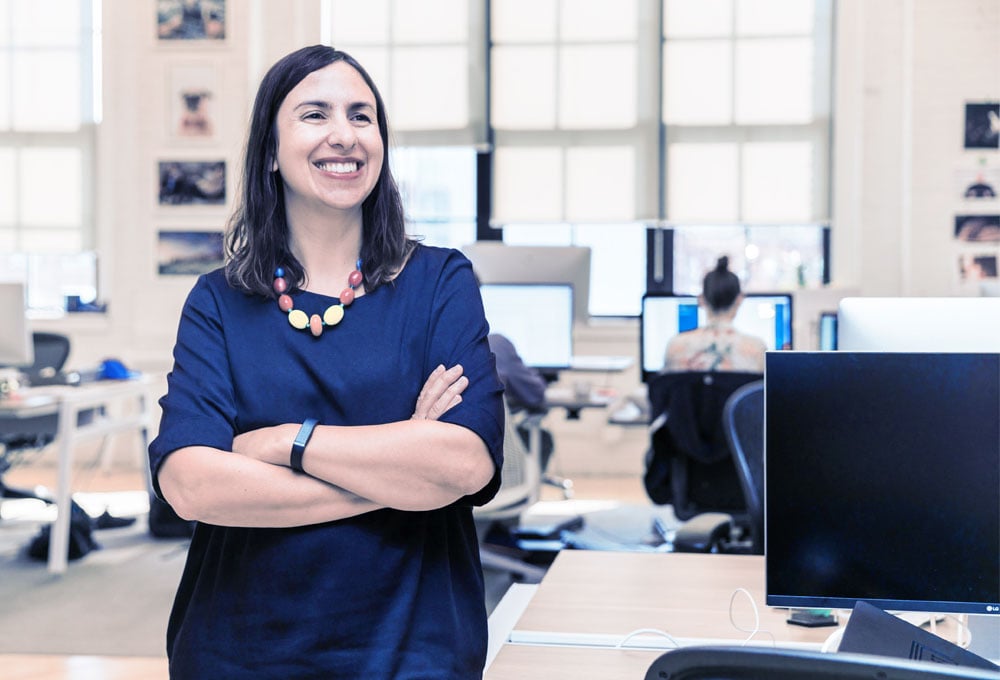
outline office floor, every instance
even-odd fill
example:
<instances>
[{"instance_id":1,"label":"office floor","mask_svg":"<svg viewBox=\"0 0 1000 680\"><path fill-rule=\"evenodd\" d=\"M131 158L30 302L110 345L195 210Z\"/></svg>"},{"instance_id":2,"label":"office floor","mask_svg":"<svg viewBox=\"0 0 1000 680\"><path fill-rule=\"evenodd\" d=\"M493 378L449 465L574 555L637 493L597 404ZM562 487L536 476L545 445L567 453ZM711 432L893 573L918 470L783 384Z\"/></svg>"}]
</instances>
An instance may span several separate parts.
<instances>
[{"instance_id":1,"label":"office floor","mask_svg":"<svg viewBox=\"0 0 1000 680\"><path fill-rule=\"evenodd\" d=\"M165 680L167 673L166 659L160 657L30 655L26 654L0 654L0 665L6 680ZM74 473L74 490L83 493L96 494L143 491L146 487L145 477L139 461L115 459L110 466L102 467L95 456L83 452ZM624 503L648 503L640 478L634 477L577 477L573 478L575 500L615 500ZM5 475L4 482L13 487L41 487L55 489L56 471L51 455L47 454L11 470ZM560 501L564 496L556 487L544 486L541 497L542 501Z\"/></svg>"}]
</instances>

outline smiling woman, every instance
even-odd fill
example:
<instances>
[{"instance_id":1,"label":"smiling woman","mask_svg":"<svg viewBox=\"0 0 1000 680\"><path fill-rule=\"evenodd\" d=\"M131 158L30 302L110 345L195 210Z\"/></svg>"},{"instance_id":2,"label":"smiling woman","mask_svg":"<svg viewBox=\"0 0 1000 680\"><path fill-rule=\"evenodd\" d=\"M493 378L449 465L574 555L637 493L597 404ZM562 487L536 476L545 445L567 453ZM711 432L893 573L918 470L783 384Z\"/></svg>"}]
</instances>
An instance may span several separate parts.
<instances>
[{"instance_id":1,"label":"smiling woman","mask_svg":"<svg viewBox=\"0 0 1000 680\"><path fill-rule=\"evenodd\" d=\"M228 225L226 266L199 277L183 310L159 433L149 449L154 489L183 518L198 521L168 627L167 646L172 678L481 677L487 638L484 581L471 509L496 494L502 460L503 394L490 351L482 302L470 262L458 251L421 245L406 235L401 199L387 161L388 127L383 101L370 77L351 56L324 45L295 51L275 64L261 81L251 120L237 205Z\"/></svg>"}]
</instances>

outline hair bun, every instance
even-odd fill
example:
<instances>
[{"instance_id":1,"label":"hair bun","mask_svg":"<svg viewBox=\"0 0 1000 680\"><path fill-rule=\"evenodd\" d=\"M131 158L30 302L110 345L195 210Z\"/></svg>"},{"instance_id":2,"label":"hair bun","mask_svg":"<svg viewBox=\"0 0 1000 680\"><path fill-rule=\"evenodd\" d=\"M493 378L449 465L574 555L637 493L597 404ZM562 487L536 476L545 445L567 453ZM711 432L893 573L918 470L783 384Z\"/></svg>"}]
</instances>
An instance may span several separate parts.
<instances>
[{"instance_id":1,"label":"hair bun","mask_svg":"<svg viewBox=\"0 0 1000 680\"><path fill-rule=\"evenodd\" d=\"M718 258L716 266L716 271L724 272L728 270L728 265L729 261L728 256L725 255Z\"/></svg>"}]
</instances>

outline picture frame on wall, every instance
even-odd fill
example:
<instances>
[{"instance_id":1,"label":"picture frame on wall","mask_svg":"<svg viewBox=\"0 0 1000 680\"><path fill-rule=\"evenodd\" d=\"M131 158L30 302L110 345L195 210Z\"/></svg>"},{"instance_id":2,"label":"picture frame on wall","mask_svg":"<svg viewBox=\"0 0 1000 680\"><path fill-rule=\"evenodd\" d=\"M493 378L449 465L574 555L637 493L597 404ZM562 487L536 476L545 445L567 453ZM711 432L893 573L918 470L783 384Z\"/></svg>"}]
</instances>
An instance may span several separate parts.
<instances>
[{"instance_id":1,"label":"picture frame on wall","mask_svg":"<svg viewBox=\"0 0 1000 680\"><path fill-rule=\"evenodd\" d=\"M975 242L1000 242L1000 214L964 214L955 216L954 223L954 237L960 241Z\"/></svg>"},{"instance_id":2,"label":"picture frame on wall","mask_svg":"<svg viewBox=\"0 0 1000 680\"><path fill-rule=\"evenodd\" d=\"M1000 102L984 102L980 103L966 102L965 107L965 116L964 149L1000 149Z\"/></svg>"},{"instance_id":3,"label":"picture frame on wall","mask_svg":"<svg viewBox=\"0 0 1000 680\"><path fill-rule=\"evenodd\" d=\"M170 66L168 82L169 86L168 99L169 103L168 134L172 141L213 142L217 137L218 79L214 65L207 63L183 63Z\"/></svg>"},{"instance_id":4,"label":"picture frame on wall","mask_svg":"<svg viewBox=\"0 0 1000 680\"><path fill-rule=\"evenodd\" d=\"M157 232L157 273L161 276L197 276L221 267L224 263L223 234L222 230L194 230L162 229Z\"/></svg>"},{"instance_id":5,"label":"picture frame on wall","mask_svg":"<svg viewBox=\"0 0 1000 680\"><path fill-rule=\"evenodd\" d=\"M226 0L154 0L156 4L157 24L156 28L158 40L167 42L184 41L224 41L227 32L226 19Z\"/></svg>"},{"instance_id":6,"label":"picture frame on wall","mask_svg":"<svg viewBox=\"0 0 1000 680\"><path fill-rule=\"evenodd\" d=\"M187 160L159 160L158 165L159 188L158 193L158 201L161 206L206 205L223 206L226 202L226 162L222 160L194 161Z\"/></svg>"}]
</instances>

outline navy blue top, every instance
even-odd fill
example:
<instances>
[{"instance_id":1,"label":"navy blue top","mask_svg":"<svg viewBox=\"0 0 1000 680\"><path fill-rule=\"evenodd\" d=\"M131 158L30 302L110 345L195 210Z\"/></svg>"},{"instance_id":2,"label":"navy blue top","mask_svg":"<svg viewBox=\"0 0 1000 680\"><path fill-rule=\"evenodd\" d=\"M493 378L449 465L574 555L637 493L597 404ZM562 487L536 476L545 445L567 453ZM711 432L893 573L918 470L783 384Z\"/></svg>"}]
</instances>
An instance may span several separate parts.
<instances>
[{"instance_id":1,"label":"navy blue top","mask_svg":"<svg viewBox=\"0 0 1000 680\"><path fill-rule=\"evenodd\" d=\"M448 507L422 513L382 509L353 518L291 529L235 528L198 524L167 628L171 678L324 678L481 678L487 640L483 579L471 507L491 499L499 485L498 473L485 489ZM221 269L198 278L182 313L159 433L148 449L154 482L163 459L181 446L202 445L230 451L234 435L261 427L313 418L326 425L369 425L410 419L423 383L436 366L461 363L470 381L462 402L439 419L466 427L482 437L499 471L502 461L503 412L502 391L487 340L488 329L470 262L456 250L419 246L397 279L355 300L338 326L325 328L319 339L291 327L273 299L248 295L228 287ZM296 308L319 313L337 299L303 291L294 296Z\"/></svg>"}]
</instances>

